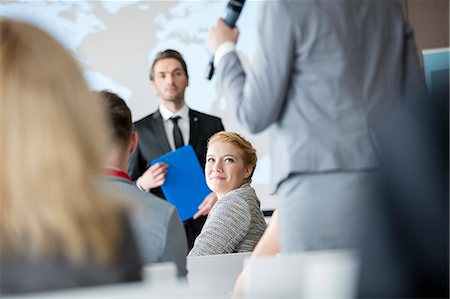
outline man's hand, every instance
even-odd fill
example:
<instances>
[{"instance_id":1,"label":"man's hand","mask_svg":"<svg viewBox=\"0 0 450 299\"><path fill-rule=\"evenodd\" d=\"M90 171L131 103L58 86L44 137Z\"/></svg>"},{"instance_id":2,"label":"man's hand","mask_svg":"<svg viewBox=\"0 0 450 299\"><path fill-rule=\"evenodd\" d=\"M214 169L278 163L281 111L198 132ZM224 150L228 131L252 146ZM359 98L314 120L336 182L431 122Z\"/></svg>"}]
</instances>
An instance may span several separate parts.
<instances>
[{"instance_id":1,"label":"man's hand","mask_svg":"<svg viewBox=\"0 0 450 299\"><path fill-rule=\"evenodd\" d=\"M236 44L239 35L239 31L237 27L230 28L224 21L223 19L218 19L214 25L211 28L208 35L208 47L211 53L216 53L215 52L219 46L226 42L231 42Z\"/></svg>"},{"instance_id":2,"label":"man's hand","mask_svg":"<svg viewBox=\"0 0 450 299\"><path fill-rule=\"evenodd\" d=\"M200 217L200 216L207 215L210 211L214 205L218 200L216 193L212 192L210 194L206 196L204 200L199 206L199 210L193 217L193 219L196 219Z\"/></svg>"},{"instance_id":3,"label":"man's hand","mask_svg":"<svg viewBox=\"0 0 450 299\"><path fill-rule=\"evenodd\" d=\"M165 181L165 176L167 172L168 166L168 164L161 162L159 162L149 167L138 180L137 184L141 189L148 192L150 189L158 187L162 185Z\"/></svg>"}]
</instances>

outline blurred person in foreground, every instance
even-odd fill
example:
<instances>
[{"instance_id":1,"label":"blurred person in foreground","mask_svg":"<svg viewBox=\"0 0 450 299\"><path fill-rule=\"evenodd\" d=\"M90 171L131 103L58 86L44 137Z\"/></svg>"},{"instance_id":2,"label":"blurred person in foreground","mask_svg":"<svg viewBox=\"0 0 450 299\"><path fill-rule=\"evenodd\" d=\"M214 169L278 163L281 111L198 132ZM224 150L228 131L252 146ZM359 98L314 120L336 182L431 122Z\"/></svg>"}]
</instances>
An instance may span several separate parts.
<instances>
[{"instance_id":1,"label":"blurred person in foreground","mask_svg":"<svg viewBox=\"0 0 450 299\"><path fill-rule=\"evenodd\" d=\"M21 293L140 280L141 262L126 216L126 207L119 199L98 189L95 178L105 150L107 131L105 118L101 105L87 86L75 61L67 51L50 36L32 25L8 19L0 19L0 76L2 81L0 100L1 141L0 154L3 159L0 178L0 201L1 205L0 226L0 293L5 294Z\"/></svg>"},{"instance_id":2,"label":"blurred person in foreground","mask_svg":"<svg viewBox=\"0 0 450 299\"><path fill-rule=\"evenodd\" d=\"M359 283L358 297L365 298L449 298L449 111L448 82L425 98L410 98L402 103L387 106L374 123L373 130L380 159L380 168L378 174L380 182L380 191L367 208L363 229L365 233L361 248L361 277Z\"/></svg>"},{"instance_id":3,"label":"blurred person in foreground","mask_svg":"<svg viewBox=\"0 0 450 299\"><path fill-rule=\"evenodd\" d=\"M278 206L279 218L280 248L281 253L316 250L357 248L362 209L372 194L376 179L375 171L378 162L370 131L371 118L381 105L390 99L399 100L403 93L423 92L423 79L420 72L412 30L405 21L400 3L392 0L366 1L309 1L264 1L257 26L258 32L255 60L248 71L244 69L235 49L239 33L238 27L229 28L221 18L211 29L208 38L209 49L213 52L218 85L233 108L240 123L252 133L258 133L270 127L272 135L272 183L281 200Z\"/></svg>"},{"instance_id":4,"label":"blurred person in foreground","mask_svg":"<svg viewBox=\"0 0 450 299\"><path fill-rule=\"evenodd\" d=\"M185 101L185 91L189 84L189 78L187 66L182 54L175 50L168 49L158 53L153 61L150 71L149 78L152 87L160 99L160 104L158 110L138 121L134 124L136 132L140 135L137 149L130 158L129 169L129 174L132 179L141 190L152 193L163 199L165 197L160 187L165 181L165 177L168 167L166 163L156 163L150 166L149 165L152 160L162 155L188 144L192 145L201 166L205 166L205 157L208 138L217 132L225 130L220 118L197 111L188 107ZM205 221L205 216L218 199L214 193L209 193L199 207L199 211L190 219L184 221L185 230L188 242L188 249L192 248L195 239L200 232Z\"/></svg>"},{"instance_id":5,"label":"blurred person in foreground","mask_svg":"<svg viewBox=\"0 0 450 299\"><path fill-rule=\"evenodd\" d=\"M138 140L138 135L133 129L131 112L122 98L116 94L106 91L99 92L109 117L112 136L111 144L102 173L107 177L110 184L108 188L122 195L133 204L135 209L131 219L131 223L139 246L143 264L162 262L173 262L177 265L178 276L185 276L187 272L186 265L187 246L185 232L181 221L178 216L176 208L166 201L161 200L151 193L142 192L131 180L127 173L129 158L136 148Z\"/></svg>"},{"instance_id":6,"label":"blurred person in foreground","mask_svg":"<svg viewBox=\"0 0 450 299\"><path fill-rule=\"evenodd\" d=\"M257 161L256 151L248 141L236 133L222 131L213 135L209 141L206 157L205 174L208 187L217 194L218 201L211 210L200 234L195 241L193 249L189 252L189 256L199 256L252 251L263 234L266 227L264 216L260 209L260 202L254 190L250 185Z\"/></svg>"}]
</instances>

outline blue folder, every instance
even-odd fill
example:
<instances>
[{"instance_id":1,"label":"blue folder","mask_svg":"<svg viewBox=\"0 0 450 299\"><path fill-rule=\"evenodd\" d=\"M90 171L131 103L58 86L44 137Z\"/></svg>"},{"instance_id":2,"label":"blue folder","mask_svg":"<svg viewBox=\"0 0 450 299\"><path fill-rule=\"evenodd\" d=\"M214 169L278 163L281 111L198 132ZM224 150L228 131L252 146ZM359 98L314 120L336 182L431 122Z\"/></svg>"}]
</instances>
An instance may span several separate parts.
<instances>
[{"instance_id":1,"label":"blue folder","mask_svg":"<svg viewBox=\"0 0 450 299\"><path fill-rule=\"evenodd\" d=\"M201 167L196 155L191 145L187 145L179 148L177 150L170 152L151 161L152 165L158 162L163 162L169 164L165 182L161 187L166 199L177 208L180 219L184 221L192 217L198 211L198 207L207 195L211 192L206 183L204 172Z\"/></svg>"}]
</instances>

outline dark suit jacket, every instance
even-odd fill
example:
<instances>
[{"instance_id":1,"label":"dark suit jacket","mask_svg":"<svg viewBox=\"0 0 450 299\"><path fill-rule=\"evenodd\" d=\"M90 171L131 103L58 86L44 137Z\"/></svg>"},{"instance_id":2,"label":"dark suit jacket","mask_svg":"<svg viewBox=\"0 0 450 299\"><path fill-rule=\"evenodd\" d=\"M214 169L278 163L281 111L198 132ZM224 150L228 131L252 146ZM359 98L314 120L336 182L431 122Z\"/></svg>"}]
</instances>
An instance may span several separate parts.
<instances>
[{"instance_id":1,"label":"dark suit jacket","mask_svg":"<svg viewBox=\"0 0 450 299\"><path fill-rule=\"evenodd\" d=\"M137 149L131 157L129 163L129 174L132 180L137 180L144 172L148 167L148 163L155 158L171 151L169 143L164 129L163 120L160 114L159 109L157 111L146 117L134 123L135 129L139 136L139 140ZM210 137L216 133L225 130L220 118L189 109L190 129L189 144L192 145L202 167L205 165L205 161L207 142ZM206 217L202 217L194 222L192 219L185 222L185 226L188 240L189 249L191 249L196 236L200 233L202 227ZM155 188L150 191L160 197L165 198L160 188Z\"/></svg>"},{"instance_id":2,"label":"dark suit jacket","mask_svg":"<svg viewBox=\"0 0 450 299\"><path fill-rule=\"evenodd\" d=\"M64 254L64 252L53 253L48 255L16 254L7 257L3 257L0 261L0 267L1 271L0 280L0 295L28 293L82 287L93 286L123 282L128 282L141 280L141 270L143 265L139 258L139 251L128 221L124 216L122 235L124 236L118 245L118 255L111 265L99 265L91 256L87 262L75 263L69 260Z\"/></svg>"}]
</instances>

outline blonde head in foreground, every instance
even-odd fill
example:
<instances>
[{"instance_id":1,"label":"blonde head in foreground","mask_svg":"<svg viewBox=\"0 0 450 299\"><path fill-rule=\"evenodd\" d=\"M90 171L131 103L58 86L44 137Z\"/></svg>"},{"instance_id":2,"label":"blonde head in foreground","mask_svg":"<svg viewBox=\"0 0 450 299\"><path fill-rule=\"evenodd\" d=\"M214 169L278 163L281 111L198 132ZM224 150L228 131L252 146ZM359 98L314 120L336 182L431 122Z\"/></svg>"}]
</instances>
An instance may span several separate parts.
<instances>
[{"instance_id":1,"label":"blonde head in foreground","mask_svg":"<svg viewBox=\"0 0 450 299\"><path fill-rule=\"evenodd\" d=\"M7 19L0 19L0 68L1 86L0 103L1 123L0 132L1 136L0 153L2 160L0 183L0 250L1 257L5 258L15 254L44 256L58 253L75 262L82 262L91 257L103 264L115 259L117 246L113 246L121 237L121 224L118 218L122 213L121 204L108 198L97 189L94 179L104 152L107 137L104 113L94 93L89 90L76 63L67 50L46 33L32 25Z\"/></svg>"}]
</instances>

